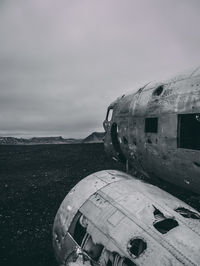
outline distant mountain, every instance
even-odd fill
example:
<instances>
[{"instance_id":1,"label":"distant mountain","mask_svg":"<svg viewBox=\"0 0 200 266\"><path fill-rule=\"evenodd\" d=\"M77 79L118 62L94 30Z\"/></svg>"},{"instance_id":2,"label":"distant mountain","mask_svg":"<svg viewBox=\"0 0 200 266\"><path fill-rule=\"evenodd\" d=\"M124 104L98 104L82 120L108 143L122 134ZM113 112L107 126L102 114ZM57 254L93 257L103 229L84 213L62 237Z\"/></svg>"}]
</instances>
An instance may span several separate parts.
<instances>
[{"instance_id":1,"label":"distant mountain","mask_svg":"<svg viewBox=\"0 0 200 266\"><path fill-rule=\"evenodd\" d=\"M84 139L80 139L68 138L66 139L60 136L56 137L35 137L28 139L23 138L7 137L1 137L0 135L0 145L31 145L50 144L67 144L86 143L99 143L103 142L103 138L105 134L104 132L94 132Z\"/></svg>"},{"instance_id":2,"label":"distant mountain","mask_svg":"<svg viewBox=\"0 0 200 266\"><path fill-rule=\"evenodd\" d=\"M65 139L60 136L56 137L34 137L29 139L10 137L0 137L0 145L31 145L48 144L68 144L81 143L82 141L82 139L75 139L71 138Z\"/></svg>"},{"instance_id":3,"label":"distant mountain","mask_svg":"<svg viewBox=\"0 0 200 266\"><path fill-rule=\"evenodd\" d=\"M103 139L105 135L105 132L94 132L91 134L82 141L84 143L98 143L103 142Z\"/></svg>"}]
</instances>

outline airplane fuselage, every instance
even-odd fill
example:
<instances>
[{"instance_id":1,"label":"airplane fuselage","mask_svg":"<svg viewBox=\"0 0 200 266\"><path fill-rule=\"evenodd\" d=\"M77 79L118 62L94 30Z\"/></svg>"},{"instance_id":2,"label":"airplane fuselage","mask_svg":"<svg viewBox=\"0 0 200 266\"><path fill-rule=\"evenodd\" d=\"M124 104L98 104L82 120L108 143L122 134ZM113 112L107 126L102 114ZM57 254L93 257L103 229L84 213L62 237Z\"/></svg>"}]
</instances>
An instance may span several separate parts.
<instances>
[{"instance_id":1,"label":"airplane fuselage","mask_svg":"<svg viewBox=\"0 0 200 266\"><path fill-rule=\"evenodd\" d=\"M106 133L104 143L106 152L112 156L119 159L124 162L127 160L131 164L139 171L145 175L151 177L155 176L193 191L200 193L200 70L198 67L195 71L164 82L159 83L149 84L140 89L135 93L119 98L109 106L106 119L104 122L104 126Z\"/></svg>"},{"instance_id":2,"label":"airplane fuselage","mask_svg":"<svg viewBox=\"0 0 200 266\"><path fill-rule=\"evenodd\" d=\"M96 172L80 181L67 195L63 201L55 217L53 229L53 245L56 257L60 266L159 266L163 265L168 266L172 265L177 266L185 265L190 266L198 266L200 259L200 249L199 245L200 239L200 214L189 206L168 193L154 186L150 185L122 172L113 170L103 170L105 171Z\"/></svg>"}]
</instances>

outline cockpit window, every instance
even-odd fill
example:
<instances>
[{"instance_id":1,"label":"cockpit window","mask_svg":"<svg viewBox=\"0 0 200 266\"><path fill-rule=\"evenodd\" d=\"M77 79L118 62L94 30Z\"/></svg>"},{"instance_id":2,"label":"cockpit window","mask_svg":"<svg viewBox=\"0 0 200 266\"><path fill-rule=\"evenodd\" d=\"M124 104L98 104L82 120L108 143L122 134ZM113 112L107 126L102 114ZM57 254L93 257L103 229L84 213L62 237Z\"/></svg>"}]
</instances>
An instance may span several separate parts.
<instances>
[{"instance_id":1,"label":"cockpit window","mask_svg":"<svg viewBox=\"0 0 200 266\"><path fill-rule=\"evenodd\" d=\"M106 118L107 121L111 121L113 113L113 108L112 108L108 109L108 110Z\"/></svg>"},{"instance_id":2,"label":"cockpit window","mask_svg":"<svg viewBox=\"0 0 200 266\"><path fill-rule=\"evenodd\" d=\"M68 230L69 233L74 239L78 244L80 246L84 237L86 233L87 222L86 221L84 216L78 211L73 220Z\"/></svg>"}]
</instances>

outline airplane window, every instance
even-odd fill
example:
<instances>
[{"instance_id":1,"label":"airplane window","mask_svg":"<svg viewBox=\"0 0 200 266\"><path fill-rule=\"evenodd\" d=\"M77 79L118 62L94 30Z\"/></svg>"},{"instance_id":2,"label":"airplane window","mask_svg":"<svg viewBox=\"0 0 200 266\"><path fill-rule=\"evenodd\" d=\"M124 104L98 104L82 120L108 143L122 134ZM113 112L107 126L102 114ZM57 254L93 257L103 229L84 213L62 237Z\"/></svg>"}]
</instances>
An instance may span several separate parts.
<instances>
[{"instance_id":1,"label":"airplane window","mask_svg":"<svg viewBox=\"0 0 200 266\"><path fill-rule=\"evenodd\" d=\"M142 254L147 247L147 245L145 241L139 238L134 238L136 239L131 239L128 245L128 250L130 254L135 256L138 257Z\"/></svg>"},{"instance_id":2,"label":"airplane window","mask_svg":"<svg viewBox=\"0 0 200 266\"><path fill-rule=\"evenodd\" d=\"M107 121L111 121L113 113L113 109L112 108L108 110L106 118Z\"/></svg>"},{"instance_id":3,"label":"airplane window","mask_svg":"<svg viewBox=\"0 0 200 266\"><path fill-rule=\"evenodd\" d=\"M145 121L145 132L148 133L157 133L158 131L158 118L146 118Z\"/></svg>"},{"instance_id":4,"label":"airplane window","mask_svg":"<svg viewBox=\"0 0 200 266\"><path fill-rule=\"evenodd\" d=\"M200 133L200 114L198 113L194 113L196 114L182 114L178 115L178 148L183 148L187 149L200 150L200 137L199 139Z\"/></svg>"},{"instance_id":5,"label":"airplane window","mask_svg":"<svg viewBox=\"0 0 200 266\"><path fill-rule=\"evenodd\" d=\"M79 246L80 246L84 237L86 233L86 226L87 226L85 221L83 222L84 219L82 214L78 211L69 227L68 231L71 236L72 236Z\"/></svg>"}]
</instances>

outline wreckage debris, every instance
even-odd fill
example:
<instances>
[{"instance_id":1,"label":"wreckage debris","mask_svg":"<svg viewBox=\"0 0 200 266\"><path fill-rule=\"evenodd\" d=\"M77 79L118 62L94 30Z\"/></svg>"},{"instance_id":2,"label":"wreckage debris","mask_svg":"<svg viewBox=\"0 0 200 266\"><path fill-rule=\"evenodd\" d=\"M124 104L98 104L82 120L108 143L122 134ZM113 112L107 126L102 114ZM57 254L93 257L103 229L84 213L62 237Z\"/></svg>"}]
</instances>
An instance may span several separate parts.
<instances>
[{"instance_id":1,"label":"wreckage debris","mask_svg":"<svg viewBox=\"0 0 200 266\"><path fill-rule=\"evenodd\" d=\"M171 265L199 265L200 257L200 225L199 221L200 217L199 213L183 202L166 192L152 185L143 182L131 176L119 171L111 170L105 170L93 174L80 181L68 194L62 203L55 218L53 229L53 244L57 260L60 265L78 265L125 266L146 265L150 266Z\"/></svg>"}]
</instances>

